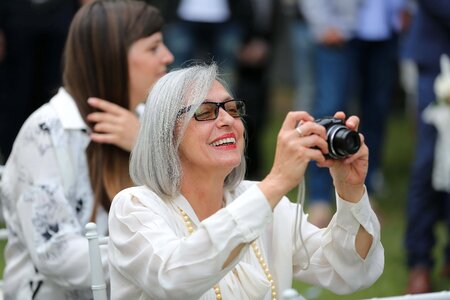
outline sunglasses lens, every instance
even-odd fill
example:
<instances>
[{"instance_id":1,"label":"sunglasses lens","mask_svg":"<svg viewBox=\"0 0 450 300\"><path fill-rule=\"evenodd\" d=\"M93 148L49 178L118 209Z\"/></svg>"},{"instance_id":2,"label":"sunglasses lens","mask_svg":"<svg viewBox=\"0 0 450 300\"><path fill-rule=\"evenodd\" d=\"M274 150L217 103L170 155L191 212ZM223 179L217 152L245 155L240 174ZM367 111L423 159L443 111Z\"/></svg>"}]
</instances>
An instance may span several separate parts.
<instances>
[{"instance_id":1,"label":"sunglasses lens","mask_svg":"<svg viewBox=\"0 0 450 300\"><path fill-rule=\"evenodd\" d=\"M195 119L199 121L215 120L218 116L219 111L219 107L221 107L231 116L235 118L241 117L245 116L245 105L244 101L240 100L230 100L222 103L208 102L202 103L196 111L194 115Z\"/></svg>"},{"instance_id":2,"label":"sunglasses lens","mask_svg":"<svg viewBox=\"0 0 450 300\"><path fill-rule=\"evenodd\" d=\"M241 117L245 115L245 109L244 102L239 100L234 100L226 103L225 104L225 109L230 116L237 118L237 117Z\"/></svg>"},{"instance_id":3,"label":"sunglasses lens","mask_svg":"<svg viewBox=\"0 0 450 300\"><path fill-rule=\"evenodd\" d=\"M204 103L199 106L194 115L196 119L201 121L204 120L212 120L216 118L215 114L216 106L214 103Z\"/></svg>"}]
</instances>

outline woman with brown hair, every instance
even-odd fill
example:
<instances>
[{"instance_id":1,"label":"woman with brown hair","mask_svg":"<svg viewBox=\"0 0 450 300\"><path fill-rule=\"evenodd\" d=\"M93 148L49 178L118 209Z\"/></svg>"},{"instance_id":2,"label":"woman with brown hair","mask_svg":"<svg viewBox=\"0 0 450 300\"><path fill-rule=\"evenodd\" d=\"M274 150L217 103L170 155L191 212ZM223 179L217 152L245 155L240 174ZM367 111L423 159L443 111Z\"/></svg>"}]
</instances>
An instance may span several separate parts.
<instances>
[{"instance_id":1,"label":"woman with brown hair","mask_svg":"<svg viewBox=\"0 0 450 300\"><path fill-rule=\"evenodd\" d=\"M82 7L72 21L64 53L64 85L55 97L32 114L24 124L16 140L10 157L6 165L1 184L5 220L8 230L8 242L5 252L6 261L4 293L7 299L90 299L89 279L88 246L83 234L84 225L90 221L97 222L100 232L107 233L107 216L112 198L119 190L132 185L128 170L129 153L133 147L139 127L138 111L153 83L166 72L166 66L173 61L173 56L163 43L161 31L164 22L157 9L142 2L125 0L115 1L93 1Z\"/></svg>"}]
</instances>

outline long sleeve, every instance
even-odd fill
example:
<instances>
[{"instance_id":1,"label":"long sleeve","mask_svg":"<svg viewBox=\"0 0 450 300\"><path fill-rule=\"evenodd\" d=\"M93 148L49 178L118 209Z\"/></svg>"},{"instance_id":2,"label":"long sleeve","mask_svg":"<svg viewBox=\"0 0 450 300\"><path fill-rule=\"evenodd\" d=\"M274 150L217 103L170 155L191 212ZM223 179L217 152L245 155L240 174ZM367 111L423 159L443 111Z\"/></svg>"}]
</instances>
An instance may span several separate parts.
<instances>
[{"instance_id":1,"label":"long sleeve","mask_svg":"<svg viewBox=\"0 0 450 300\"><path fill-rule=\"evenodd\" d=\"M38 276L44 280L72 290L79 288L88 288L90 284L88 245L84 235L84 226L92 211L92 195L86 167L71 169L77 173L73 182L69 182L66 189L63 184L65 171L61 168L69 165L61 166L57 153L64 153L68 156L66 163L70 161L75 165L84 165L83 148L86 144L86 138L81 131L71 132L72 136L64 130L50 105L46 105L29 118L22 128L17 139L11 156L7 164L1 188L6 196L5 213L8 228L13 233L8 243L7 272L8 280L16 286L19 280L26 282ZM37 271L26 273L31 264ZM25 262L21 257L31 257L31 261ZM105 258L104 266L106 270L108 264ZM17 252L26 250L26 254Z\"/></svg>"},{"instance_id":2,"label":"long sleeve","mask_svg":"<svg viewBox=\"0 0 450 300\"><path fill-rule=\"evenodd\" d=\"M322 286L338 293L347 293L372 284L381 274L384 264L383 250L379 237L379 225L368 203L367 195L356 205L339 199L338 210L330 227L322 230L307 222L304 213L301 230L305 243L311 256L311 267L305 271L300 268L306 259L301 243L294 244L292 239L294 231L295 207L287 198L282 199L273 212L255 182L243 182L233 196L228 197L227 206L200 223L186 199L181 196L175 199L163 201L146 187L137 187L124 190L115 197L109 216L110 240L109 247L112 299L214 299L213 285L219 283L225 299L271 299L271 286L264 273L263 266L247 243L256 241L272 278L278 293L291 287L293 276L300 280ZM357 230L362 225L373 237L373 244L367 257L363 260L355 251L355 238ZM177 206L187 213L196 230L190 236ZM238 256L231 262L224 266L230 254L238 245L244 245Z\"/></svg>"},{"instance_id":3,"label":"long sleeve","mask_svg":"<svg viewBox=\"0 0 450 300\"><path fill-rule=\"evenodd\" d=\"M300 242L294 246L293 254L294 278L316 285L325 287L336 293L341 294L349 293L370 286L382 273L384 266L384 250L380 240L380 226L376 216L370 207L367 192L357 204L351 203L337 197L337 211L327 228L319 229L305 221L301 225L302 234L310 256L310 267L306 270L300 269L305 263L307 258ZM356 251L355 244L356 235L361 225L373 238L372 244L366 259L361 258ZM292 214L295 209L290 204L287 213ZM295 231L292 224L292 233ZM306 220L306 214L302 220Z\"/></svg>"},{"instance_id":4,"label":"long sleeve","mask_svg":"<svg viewBox=\"0 0 450 300\"><path fill-rule=\"evenodd\" d=\"M127 189L116 196L111 207L109 221L110 235L109 254L111 265L111 289L117 291L119 284L115 287L114 274L116 270L152 299L198 299L232 269L240 259L239 256L223 269L223 265L233 249L242 244L248 244L257 238L272 219L272 213L266 199L256 185L245 192L225 208L199 223L195 232L189 237L177 210L168 208L167 204L148 190L144 195L136 189ZM113 297L124 297L120 292ZM259 216L254 216L256 210Z\"/></svg>"}]
</instances>

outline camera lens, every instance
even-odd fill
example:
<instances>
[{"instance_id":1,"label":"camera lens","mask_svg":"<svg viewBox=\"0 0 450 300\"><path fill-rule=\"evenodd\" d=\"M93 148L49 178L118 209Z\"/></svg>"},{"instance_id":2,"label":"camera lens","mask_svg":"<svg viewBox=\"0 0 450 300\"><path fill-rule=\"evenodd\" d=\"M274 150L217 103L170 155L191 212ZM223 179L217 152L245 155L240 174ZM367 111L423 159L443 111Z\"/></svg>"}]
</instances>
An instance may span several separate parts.
<instances>
[{"instance_id":1,"label":"camera lens","mask_svg":"<svg viewBox=\"0 0 450 300\"><path fill-rule=\"evenodd\" d=\"M325 117L314 120L315 122L325 127L327 134L327 140L329 151L329 153L325 155L325 159L342 159L347 157L355 153L359 150L360 146L360 138L358 132L348 129L345 125L345 121L342 119L331 117Z\"/></svg>"},{"instance_id":2,"label":"camera lens","mask_svg":"<svg viewBox=\"0 0 450 300\"><path fill-rule=\"evenodd\" d=\"M346 157L357 152L360 147L360 140L359 135L357 132L349 130L347 127L340 125L335 125L330 127L328 133L328 140L329 144L330 156L337 159Z\"/></svg>"},{"instance_id":3,"label":"camera lens","mask_svg":"<svg viewBox=\"0 0 450 300\"><path fill-rule=\"evenodd\" d=\"M359 136L355 131L340 129L342 130L337 131L337 132L333 141L334 145L334 147L338 152L342 152L343 155L349 155L353 154L357 152L360 146L360 141Z\"/></svg>"}]
</instances>

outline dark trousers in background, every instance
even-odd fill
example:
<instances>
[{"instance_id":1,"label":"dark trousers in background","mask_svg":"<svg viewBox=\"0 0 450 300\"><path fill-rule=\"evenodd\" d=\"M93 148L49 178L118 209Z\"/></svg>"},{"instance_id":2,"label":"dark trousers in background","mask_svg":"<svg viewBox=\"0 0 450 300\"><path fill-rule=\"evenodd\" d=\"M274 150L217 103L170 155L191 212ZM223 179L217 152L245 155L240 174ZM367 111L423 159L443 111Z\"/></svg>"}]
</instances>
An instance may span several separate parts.
<instances>
[{"instance_id":1,"label":"dark trousers in background","mask_svg":"<svg viewBox=\"0 0 450 300\"><path fill-rule=\"evenodd\" d=\"M421 115L423 111L429 104L435 100L433 88L435 79L439 71L428 70L420 66L419 67L418 113L416 120L417 127L416 150L413 164L408 192L407 205L407 224L405 241L407 252L407 263L408 267L421 266L432 268L434 263L432 256L432 250L435 244L436 240L434 232L434 227L438 221L444 220L447 226L447 232L450 232L450 194L442 192L435 191L432 186L432 174L435 144L437 136L436 128L432 125L427 124L422 121ZM445 250L445 262L450 263L450 248L448 244Z\"/></svg>"},{"instance_id":2,"label":"dark trousers in background","mask_svg":"<svg viewBox=\"0 0 450 300\"><path fill-rule=\"evenodd\" d=\"M342 46L336 47L330 47L318 46L316 53L316 95L313 112L314 117L332 116L337 111L345 111L347 115L356 114L360 116L360 126L359 130L363 133L370 152L368 174L366 180L366 185L369 193L373 195L379 190L381 185L378 174L380 173L385 130L389 114L389 110L393 97L393 91L396 78L398 50L397 37L381 41L366 41L358 39L352 40ZM308 168L308 188L310 201L328 201L333 198L332 182L328 169L318 168L313 162ZM356 111L351 111L354 98Z\"/></svg>"}]
</instances>

